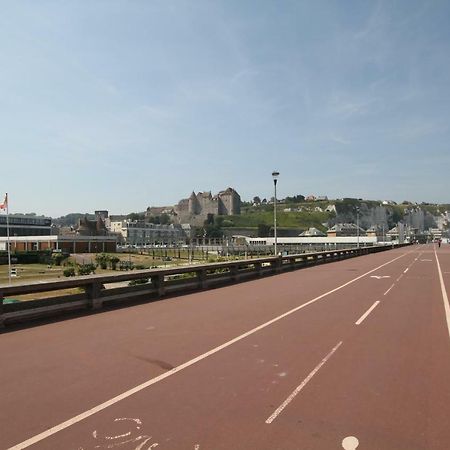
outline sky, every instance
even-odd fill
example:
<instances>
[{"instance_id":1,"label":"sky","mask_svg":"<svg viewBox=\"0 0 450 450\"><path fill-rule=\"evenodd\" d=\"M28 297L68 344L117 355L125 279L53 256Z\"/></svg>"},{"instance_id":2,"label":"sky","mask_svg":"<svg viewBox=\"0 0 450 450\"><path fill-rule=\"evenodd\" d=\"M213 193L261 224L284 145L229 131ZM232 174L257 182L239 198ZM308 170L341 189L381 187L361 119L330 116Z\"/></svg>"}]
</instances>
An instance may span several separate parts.
<instances>
[{"instance_id":1,"label":"sky","mask_svg":"<svg viewBox=\"0 0 450 450\"><path fill-rule=\"evenodd\" d=\"M239 192L243 200L273 196L272 170L280 172L277 197L306 194L402 201L450 203L450 3L446 0L365 1L353 0L21 0L0 0L0 195L8 191L10 213L36 213L56 217L70 213L106 209L115 214L143 211L149 206L173 205L195 190L217 192L231 186Z\"/></svg>"}]
</instances>

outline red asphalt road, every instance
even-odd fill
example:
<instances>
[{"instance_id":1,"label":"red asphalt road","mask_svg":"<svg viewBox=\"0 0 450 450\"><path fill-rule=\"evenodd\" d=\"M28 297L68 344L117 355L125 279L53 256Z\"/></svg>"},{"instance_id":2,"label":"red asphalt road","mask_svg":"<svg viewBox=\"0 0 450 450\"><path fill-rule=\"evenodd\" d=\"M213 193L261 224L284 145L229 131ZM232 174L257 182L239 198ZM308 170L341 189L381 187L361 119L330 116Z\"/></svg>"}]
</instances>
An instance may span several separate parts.
<instances>
[{"instance_id":1,"label":"red asphalt road","mask_svg":"<svg viewBox=\"0 0 450 450\"><path fill-rule=\"evenodd\" d=\"M65 449L82 450L105 449L133 450L166 449L208 450L227 449L267 449L300 450L356 448L367 450L429 450L450 448L450 338L434 245L409 247L315 267L204 292L5 333L0 336L1 369L0 374L0 449ZM436 249L446 288L450 292L450 245ZM127 397L104 406L105 402L128 391ZM167 376L144 388L142 384L158 376ZM290 403L276 412L286 399ZM296 311L291 310L317 299Z\"/></svg>"}]
</instances>

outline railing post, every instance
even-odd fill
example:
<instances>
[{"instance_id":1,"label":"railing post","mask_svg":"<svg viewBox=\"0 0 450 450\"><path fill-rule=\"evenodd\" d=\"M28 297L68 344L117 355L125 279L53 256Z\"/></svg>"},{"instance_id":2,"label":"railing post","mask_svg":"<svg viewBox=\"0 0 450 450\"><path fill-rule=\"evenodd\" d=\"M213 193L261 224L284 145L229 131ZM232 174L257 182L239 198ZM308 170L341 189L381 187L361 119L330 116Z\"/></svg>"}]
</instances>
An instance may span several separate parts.
<instances>
[{"instance_id":1,"label":"railing post","mask_svg":"<svg viewBox=\"0 0 450 450\"><path fill-rule=\"evenodd\" d=\"M89 304L91 309L95 310L103 308L102 307L103 301L101 297L101 293L102 285L100 282L92 282L86 286L86 293L89 300Z\"/></svg>"},{"instance_id":2,"label":"railing post","mask_svg":"<svg viewBox=\"0 0 450 450\"><path fill-rule=\"evenodd\" d=\"M5 318L4 320L3 305L4 297L2 292L0 290L0 329L4 328L5 324L4 325Z\"/></svg>"},{"instance_id":3,"label":"railing post","mask_svg":"<svg viewBox=\"0 0 450 450\"><path fill-rule=\"evenodd\" d=\"M151 277L152 285L156 288L158 296L164 296L166 292L166 290L164 284L164 275L160 274Z\"/></svg>"},{"instance_id":4,"label":"railing post","mask_svg":"<svg viewBox=\"0 0 450 450\"><path fill-rule=\"evenodd\" d=\"M206 269L202 269L197 271L196 272L198 280L198 285L200 289L205 289L207 286L207 273Z\"/></svg>"},{"instance_id":5,"label":"railing post","mask_svg":"<svg viewBox=\"0 0 450 450\"><path fill-rule=\"evenodd\" d=\"M230 267L231 279L234 282L238 281L238 272L239 268L237 264L235 265L233 265Z\"/></svg>"},{"instance_id":6,"label":"railing post","mask_svg":"<svg viewBox=\"0 0 450 450\"><path fill-rule=\"evenodd\" d=\"M280 273L282 270L282 257L280 256L271 262L271 266L274 272L276 273Z\"/></svg>"}]
</instances>

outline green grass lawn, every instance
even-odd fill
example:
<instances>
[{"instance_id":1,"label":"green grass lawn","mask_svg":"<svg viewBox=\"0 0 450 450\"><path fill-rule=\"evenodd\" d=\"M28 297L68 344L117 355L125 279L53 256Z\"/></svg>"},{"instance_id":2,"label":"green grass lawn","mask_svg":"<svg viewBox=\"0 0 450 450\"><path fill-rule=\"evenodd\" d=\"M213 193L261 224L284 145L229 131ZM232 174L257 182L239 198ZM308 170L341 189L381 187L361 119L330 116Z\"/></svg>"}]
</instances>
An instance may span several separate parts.
<instances>
[{"instance_id":1,"label":"green grass lawn","mask_svg":"<svg viewBox=\"0 0 450 450\"><path fill-rule=\"evenodd\" d=\"M187 250L181 250L179 259L177 250L162 249L158 249L158 253L154 258L152 254L128 253L113 253L109 256L116 256L122 261L128 261L133 263L134 267L142 269L172 267L172 266L185 265L189 263ZM11 266L17 270L17 276L11 278L11 284L23 284L29 282L52 281L50 280L67 279L62 273L66 266L50 266L46 264L14 264ZM67 290L24 295L15 297L14 300L18 300L23 301L62 295L79 293L80 289L65 289ZM78 254L70 256L69 261L81 264L95 263L95 254ZM0 265L0 286L6 286L9 284L8 275L8 265ZM109 268L105 270L97 267L95 273L97 275L103 275L123 273L120 269L114 270ZM205 262L206 253L196 251L192 263ZM216 259L214 254L208 254L210 261Z\"/></svg>"},{"instance_id":2,"label":"green grass lawn","mask_svg":"<svg viewBox=\"0 0 450 450\"><path fill-rule=\"evenodd\" d=\"M321 224L328 221L331 216L331 214L327 212L297 212L299 211L286 212L278 210L277 213L277 223L279 227L292 228L301 228L306 229L310 227L315 227L323 231L326 231L326 227ZM268 211L250 210L244 215L230 216L226 218L233 223L233 227L256 227L260 224L273 225L273 211Z\"/></svg>"},{"instance_id":3,"label":"green grass lawn","mask_svg":"<svg viewBox=\"0 0 450 450\"><path fill-rule=\"evenodd\" d=\"M56 266L49 267L47 264L13 264L12 267L16 268L17 274L18 276L12 278L12 283L16 284L18 283L56 279L63 276L62 271L63 271L62 267ZM0 285L7 284L8 282L8 265L0 265Z\"/></svg>"}]
</instances>

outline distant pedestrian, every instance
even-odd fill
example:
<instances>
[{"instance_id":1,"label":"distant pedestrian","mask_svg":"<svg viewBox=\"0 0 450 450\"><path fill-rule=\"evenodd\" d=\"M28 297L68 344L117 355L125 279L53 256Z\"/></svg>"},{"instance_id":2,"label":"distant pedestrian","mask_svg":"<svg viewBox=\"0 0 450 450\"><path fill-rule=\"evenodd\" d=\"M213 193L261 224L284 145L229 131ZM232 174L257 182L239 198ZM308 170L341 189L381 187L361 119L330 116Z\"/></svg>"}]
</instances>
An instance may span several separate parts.
<instances>
[{"instance_id":1,"label":"distant pedestrian","mask_svg":"<svg viewBox=\"0 0 450 450\"><path fill-rule=\"evenodd\" d=\"M441 245L441 241L439 238L438 242L438 246L440 249Z\"/></svg>"}]
</instances>

